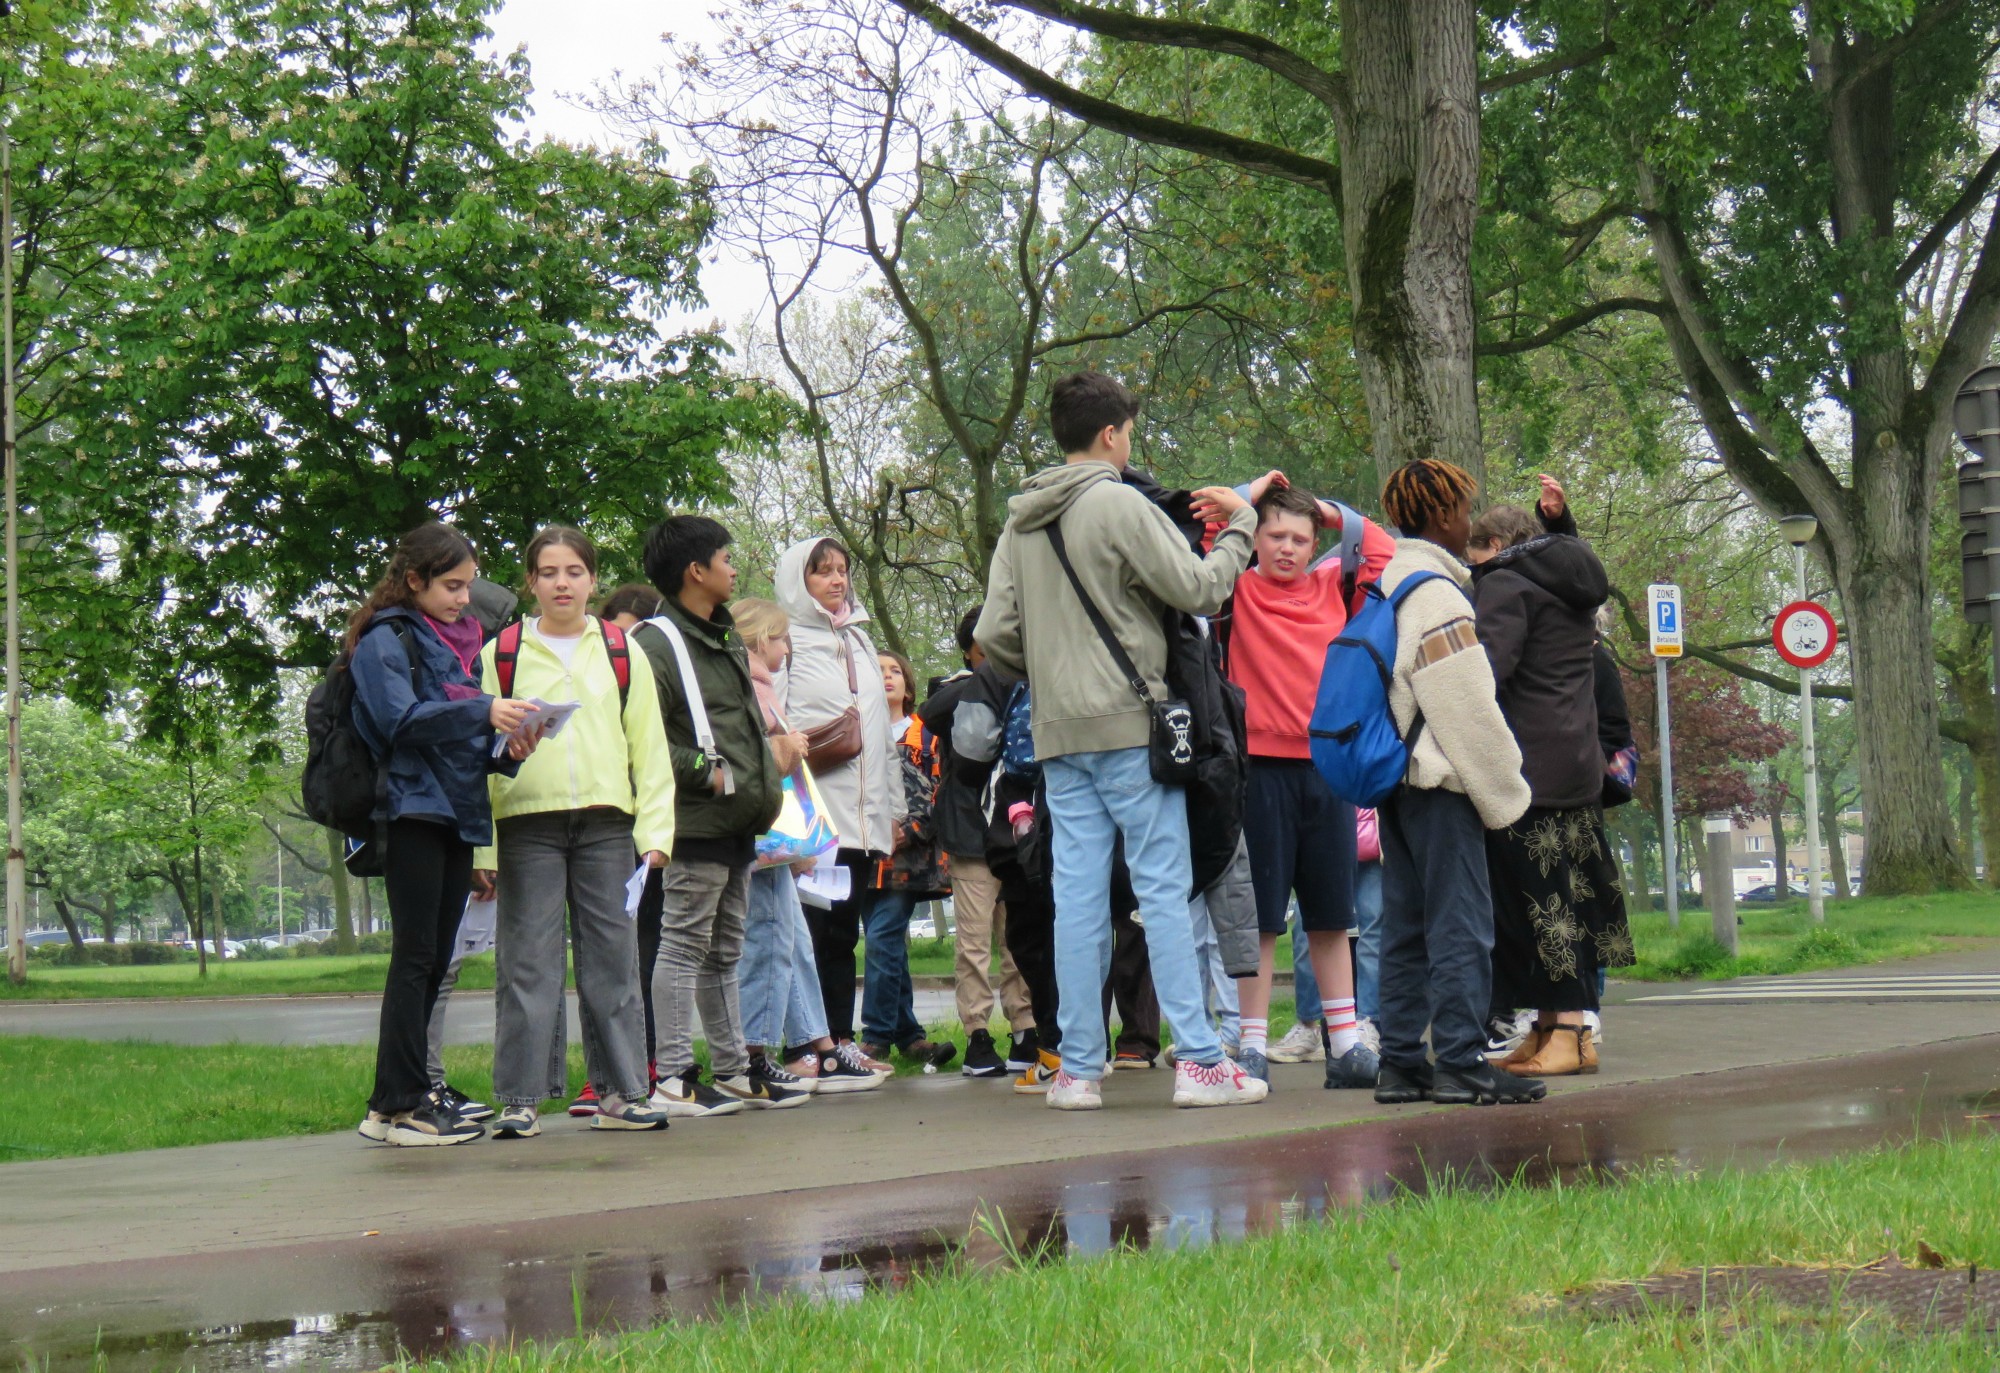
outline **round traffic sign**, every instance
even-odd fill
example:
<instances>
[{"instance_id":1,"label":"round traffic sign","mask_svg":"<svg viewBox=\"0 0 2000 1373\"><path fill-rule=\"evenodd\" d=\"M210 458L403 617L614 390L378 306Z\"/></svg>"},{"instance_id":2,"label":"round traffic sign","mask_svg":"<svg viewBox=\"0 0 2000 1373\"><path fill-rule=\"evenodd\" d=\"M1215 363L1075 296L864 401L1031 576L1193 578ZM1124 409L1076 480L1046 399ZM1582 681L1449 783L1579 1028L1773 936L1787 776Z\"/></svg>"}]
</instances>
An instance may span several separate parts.
<instances>
[{"instance_id":1,"label":"round traffic sign","mask_svg":"<svg viewBox=\"0 0 2000 1373\"><path fill-rule=\"evenodd\" d=\"M1810 601L1799 601L1786 606L1778 615L1774 624L1773 641L1777 652L1788 664L1803 669L1817 668L1831 657L1837 645L1837 631L1832 615L1823 607Z\"/></svg>"}]
</instances>

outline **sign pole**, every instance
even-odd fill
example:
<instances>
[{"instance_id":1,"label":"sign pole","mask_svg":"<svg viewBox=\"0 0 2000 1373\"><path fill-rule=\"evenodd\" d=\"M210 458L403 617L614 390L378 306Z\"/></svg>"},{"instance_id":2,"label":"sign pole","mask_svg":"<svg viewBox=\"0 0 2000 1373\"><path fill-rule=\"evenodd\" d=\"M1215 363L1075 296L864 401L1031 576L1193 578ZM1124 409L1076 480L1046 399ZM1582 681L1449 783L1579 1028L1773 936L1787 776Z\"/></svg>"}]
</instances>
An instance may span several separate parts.
<instances>
[{"instance_id":1,"label":"sign pole","mask_svg":"<svg viewBox=\"0 0 2000 1373\"><path fill-rule=\"evenodd\" d=\"M1661 781L1661 834L1665 873L1666 898L1670 929L1679 930L1678 854L1675 818L1668 669L1668 659L1681 656L1685 647L1681 590L1675 584L1657 583L1648 586L1649 649L1656 661L1656 688Z\"/></svg>"},{"instance_id":2,"label":"sign pole","mask_svg":"<svg viewBox=\"0 0 2000 1373\"><path fill-rule=\"evenodd\" d=\"M1665 892L1670 929L1677 931L1679 927L1678 871L1674 797L1667 661L1665 657L1656 658L1656 694L1658 705L1658 731L1660 750L1661 817L1661 832L1665 873Z\"/></svg>"},{"instance_id":3,"label":"sign pole","mask_svg":"<svg viewBox=\"0 0 2000 1373\"><path fill-rule=\"evenodd\" d=\"M1823 857L1813 695L1814 668L1802 666L1799 670L1801 690L1801 741L1804 771L1808 859L1808 888L1810 912L1815 923L1825 923L1823 880L1825 861ZM1799 599L1803 601L1809 598L1805 544L1794 545Z\"/></svg>"}]
</instances>

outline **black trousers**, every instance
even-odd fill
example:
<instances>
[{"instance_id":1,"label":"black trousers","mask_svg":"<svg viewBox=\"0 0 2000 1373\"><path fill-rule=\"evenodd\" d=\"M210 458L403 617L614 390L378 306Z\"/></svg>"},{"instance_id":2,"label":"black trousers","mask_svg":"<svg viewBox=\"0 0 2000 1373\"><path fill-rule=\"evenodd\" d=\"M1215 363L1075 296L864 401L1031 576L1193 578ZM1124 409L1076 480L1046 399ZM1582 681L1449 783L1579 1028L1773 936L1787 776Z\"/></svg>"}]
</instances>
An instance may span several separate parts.
<instances>
[{"instance_id":1,"label":"black trousers","mask_svg":"<svg viewBox=\"0 0 2000 1373\"><path fill-rule=\"evenodd\" d=\"M861 915L869 900L868 885L874 876L875 860L863 851L842 848L837 855L838 862L850 872L850 896L827 911L805 904L804 912L812 938L829 1035L837 1042L854 1038L857 967L856 948L861 934Z\"/></svg>"},{"instance_id":2,"label":"black trousers","mask_svg":"<svg viewBox=\"0 0 2000 1373\"><path fill-rule=\"evenodd\" d=\"M656 1027L652 980L662 938L664 908L663 869L651 869L648 874L636 916L640 988L643 1008L646 1058L649 1069L656 1062Z\"/></svg>"},{"instance_id":3,"label":"black trousers","mask_svg":"<svg viewBox=\"0 0 2000 1373\"><path fill-rule=\"evenodd\" d=\"M1161 1014L1150 972L1150 959L1143 928L1134 921L1134 908L1115 903L1113 919L1114 943L1110 974L1102 994L1108 1039L1110 1014L1115 1003L1120 1029L1113 1045L1113 1054L1136 1054L1150 1061L1160 1056Z\"/></svg>"},{"instance_id":4,"label":"black trousers","mask_svg":"<svg viewBox=\"0 0 2000 1373\"><path fill-rule=\"evenodd\" d=\"M1052 895L1046 888L1023 882L1002 882L1002 896L1006 911L1004 943L1028 989L1039 1048L1053 1052L1061 1046L1054 952L1054 909Z\"/></svg>"},{"instance_id":5,"label":"black trousers","mask_svg":"<svg viewBox=\"0 0 2000 1373\"><path fill-rule=\"evenodd\" d=\"M428 820L402 819L388 825L385 853L385 883L392 926L392 951L380 1013L376 1074L370 1109L387 1114L414 1110L432 1088L427 1064L429 1019L456 942L471 883L473 847L459 838L456 828Z\"/></svg>"}]
</instances>

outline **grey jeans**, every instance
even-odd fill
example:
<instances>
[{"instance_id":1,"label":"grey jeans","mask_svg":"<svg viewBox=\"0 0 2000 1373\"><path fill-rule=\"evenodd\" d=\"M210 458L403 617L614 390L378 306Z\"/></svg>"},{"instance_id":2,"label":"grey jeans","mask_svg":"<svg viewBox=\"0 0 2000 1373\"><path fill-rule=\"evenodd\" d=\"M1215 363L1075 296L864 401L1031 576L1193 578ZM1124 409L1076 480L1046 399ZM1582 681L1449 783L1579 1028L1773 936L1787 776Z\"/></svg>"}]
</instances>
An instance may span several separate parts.
<instances>
[{"instance_id":1,"label":"grey jeans","mask_svg":"<svg viewBox=\"0 0 2000 1373\"><path fill-rule=\"evenodd\" d=\"M1465 1069L1482 1064L1492 971L1493 917L1483 826L1471 801L1456 792L1404 786L1379 811L1382 858L1382 902L1379 980L1381 1055L1384 1062L1407 1068L1425 1063L1422 1037L1427 1023L1438 1064Z\"/></svg>"},{"instance_id":2,"label":"grey jeans","mask_svg":"<svg viewBox=\"0 0 2000 1373\"><path fill-rule=\"evenodd\" d=\"M661 1078L678 1077L694 1066L693 1045L694 1016L698 1012L707 1039L712 1072L717 1078L741 1074L748 1068L739 1003L737 971L743 948L752 869L748 866L733 867L714 862L675 860L664 869L662 931L657 963L651 971L656 1030L656 1066Z\"/></svg>"},{"instance_id":3,"label":"grey jeans","mask_svg":"<svg viewBox=\"0 0 2000 1373\"><path fill-rule=\"evenodd\" d=\"M565 1012L565 906L574 953L587 1068L597 1093L641 1101L649 1094L635 926L624 909L624 888L637 860L629 814L606 808L514 816L499 822L494 1093L500 1104L537 1106L547 1098L567 1096Z\"/></svg>"}]
</instances>

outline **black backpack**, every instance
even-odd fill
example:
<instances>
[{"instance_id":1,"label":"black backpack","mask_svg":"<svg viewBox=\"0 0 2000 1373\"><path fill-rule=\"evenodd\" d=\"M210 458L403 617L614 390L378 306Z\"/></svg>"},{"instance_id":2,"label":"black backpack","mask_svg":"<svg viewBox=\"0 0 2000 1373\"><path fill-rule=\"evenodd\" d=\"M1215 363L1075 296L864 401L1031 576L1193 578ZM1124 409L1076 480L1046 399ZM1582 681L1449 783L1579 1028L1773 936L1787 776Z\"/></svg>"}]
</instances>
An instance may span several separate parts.
<instances>
[{"instance_id":1,"label":"black backpack","mask_svg":"<svg viewBox=\"0 0 2000 1373\"><path fill-rule=\"evenodd\" d=\"M1208 890L1230 867L1241 835L1247 798L1247 733L1245 693L1223 675L1217 642L1202 630L1195 617L1168 610L1164 618L1168 654L1165 677L1168 694L1188 705L1195 724L1191 735L1197 762L1195 779L1185 787L1193 878L1191 896Z\"/></svg>"},{"instance_id":2,"label":"black backpack","mask_svg":"<svg viewBox=\"0 0 2000 1373\"><path fill-rule=\"evenodd\" d=\"M375 810L386 794L387 758L377 760L357 730L353 720L354 686L350 668L352 652L341 652L309 697L304 715L309 750L301 781L302 808L312 820L366 845L375 838ZM398 636L408 659L414 690L421 652L410 624L399 617L385 621Z\"/></svg>"}]
</instances>

